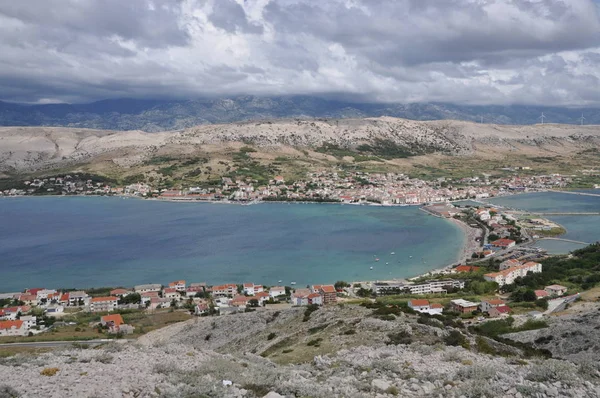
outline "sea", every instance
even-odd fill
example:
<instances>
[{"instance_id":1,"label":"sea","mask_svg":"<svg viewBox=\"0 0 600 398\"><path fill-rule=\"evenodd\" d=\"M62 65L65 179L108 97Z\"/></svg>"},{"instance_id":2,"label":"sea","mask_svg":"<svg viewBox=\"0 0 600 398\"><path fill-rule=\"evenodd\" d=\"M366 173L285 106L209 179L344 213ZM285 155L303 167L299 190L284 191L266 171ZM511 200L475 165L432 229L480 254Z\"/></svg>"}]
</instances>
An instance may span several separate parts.
<instances>
[{"instance_id":1,"label":"sea","mask_svg":"<svg viewBox=\"0 0 600 398\"><path fill-rule=\"evenodd\" d=\"M560 212L572 213L583 212L600 212L600 189L593 190L578 190L578 192L594 194L599 196L575 195L570 193L552 192L528 193L490 199L486 201L497 205L535 212L549 212L553 213ZM562 215L558 216L543 216L563 226L567 232L560 238L589 243L600 241L600 215L590 215L586 216L576 215ZM586 246L582 244L553 240L540 240L536 246L545 249L551 254L563 254Z\"/></svg>"},{"instance_id":2,"label":"sea","mask_svg":"<svg viewBox=\"0 0 600 398\"><path fill-rule=\"evenodd\" d=\"M303 204L265 203L248 206L218 203L182 203L112 197L18 197L0 199L0 292L19 291L28 287L67 288L83 288L107 286L131 286L144 283L166 283L184 278L187 282L206 282L210 284L254 282L269 285L289 285L294 281L298 286L339 281L378 280L411 277L455 262L461 253L465 238L459 227L448 221L427 214L415 207L391 207L330 204Z\"/></svg>"}]
</instances>

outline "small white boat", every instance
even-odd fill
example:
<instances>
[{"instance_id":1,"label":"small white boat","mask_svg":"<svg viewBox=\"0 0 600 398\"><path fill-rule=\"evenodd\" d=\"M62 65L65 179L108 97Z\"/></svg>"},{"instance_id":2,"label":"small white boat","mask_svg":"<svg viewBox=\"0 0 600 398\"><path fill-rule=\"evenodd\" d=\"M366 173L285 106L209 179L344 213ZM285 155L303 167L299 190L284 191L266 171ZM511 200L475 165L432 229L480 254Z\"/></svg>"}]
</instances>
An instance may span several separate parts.
<instances>
[{"instance_id":1,"label":"small white boat","mask_svg":"<svg viewBox=\"0 0 600 398\"><path fill-rule=\"evenodd\" d=\"M386 262L386 265L389 265L389 262Z\"/></svg>"},{"instance_id":2,"label":"small white boat","mask_svg":"<svg viewBox=\"0 0 600 398\"><path fill-rule=\"evenodd\" d=\"M376 258L375 261L378 262L379 260L379 258Z\"/></svg>"},{"instance_id":3,"label":"small white boat","mask_svg":"<svg viewBox=\"0 0 600 398\"><path fill-rule=\"evenodd\" d=\"M296 282L291 282L291 285L296 285Z\"/></svg>"},{"instance_id":4,"label":"small white boat","mask_svg":"<svg viewBox=\"0 0 600 398\"><path fill-rule=\"evenodd\" d=\"M371 265L370 270L373 270L373 267Z\"/></svg>"},{"instance_id":5,"label":"small white boat","mask_svg":"<svg viewBox=\"0 0 600 398\"><path fill-rule=\"evenodd\" d=\"M412 258L414 256L409 256L409 258Z\"/></svg>"},{"instance_id":6,"label":"small white boat","mask_svg":"<svg viewBox=\"0 0 600 398\"><path fill-rule=\"evenodd\" d=\"M282 280L279 280L278 283L282 283Z\"/></svg>"},{"instance_id":7,"label":"small white boat","mask_svg":"<svg viewBox=\"0 0 600 398\"><path fill-rule=\"evenodd\" d=\"M395 252L392 252L389 254L394 255L395 255Z\"/></svg>"}]
</instances>

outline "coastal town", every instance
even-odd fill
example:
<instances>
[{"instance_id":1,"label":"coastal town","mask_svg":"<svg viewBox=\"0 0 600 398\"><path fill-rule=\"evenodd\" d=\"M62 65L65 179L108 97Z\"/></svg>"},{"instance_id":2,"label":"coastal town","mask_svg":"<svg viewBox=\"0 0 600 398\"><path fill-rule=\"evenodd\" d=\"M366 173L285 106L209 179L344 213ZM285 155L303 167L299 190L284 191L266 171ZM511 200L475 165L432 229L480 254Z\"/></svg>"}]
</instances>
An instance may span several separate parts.
<instances>
[{"instance_id":1,"label":"coastal town","mask_svg":"<svg viewBox=\"0 0 600 398\"><path fill-rule=\"evenodd\" d=\"M64 187L68 192L87 194L118 194L174 200L214 200L225 197L234 201L287 200L335 201L348 203L405 204L427 204L421 208L426 213L454 222L463 229L467 238L459 261L442 269L431 271L410 280L371 281L346 283L341 281L333 285L277 286L249 283L230 283L219 285L191 283L181 280L166 284L144 284L128 288L82 290L30 288L20 292L0 294L0 336L33 336L45 333L69 320L76 323L79 316L85 313L93 314L93 318L85 317L88 326L107 336L132 336L141 331L126 321L128 311L153 314L158 311L174 311L197 316L216 316L272 308L288 308L294 306L319 306L394 295L405 297L407 306L415 311L433 315L444 313L454 314L461 319L475 318L481 320L514 315L510 305L512 293L528 276L543 273L542 260L548 257L545 251L534 246L537 240L561 234L561 226L541 217L485 203L479 199L519 192L565 187L569 180L561 176L513 178L503 180L467 179L451 183L442 179L435 182L427 182L393 174L356 174L342 178L335 173L312 173L308 182L287 183L282 177L277 177L266 187L254 187L251 181L234 181L224 177L222 187L211 192L198 188L179 191L155 191L148 184L136 183L122 188L114 188L89 180L82 186L78 176L66 176L47 181L40 180L26 181L27 185L39 188L51 184ZM544 312L551 311L577 298L578 292L558 284L550 283L527 292L528 299L534 303L528 315L538 317ZM473 293L483 297L477 302L472 297ZM437 298L434 302L420 296Z\"/></svg>"},{"instance_id":2,"label":"coastal town","mask_svg":"<svg viewBox=\"0 0 600 398\"><path fill-rule=\"evenodd\" d=\"M251 283L237 284L233 283L210 286L205 283L188 283L184 280L173 281L166 285L158 284L144 284L128 288L112 288L106 296L93 295L81 290L61 290L41 288L29 288L21 292L0 294L0 337L31 336L47 333L59 324L60 320L81 313L98 314L88 326L97 328L99 334L121 337L134 334L135 327L126 323L121 313L127 314L132 311L144 311L150 313L155 311L180 309L197 316L215 316L267 309L283 309L295 306L320 306L346 302L353 298L361 297L365 298L406 294L410 296L441 295L461 291L470 283L460 277L479 270L477 266L458 266L450 271L458 279L443 279L420 282L384 283L351 283L339 282L334 285L313 285L302 288L283 286L267 286ZM508 316L512 312L506 301L498 298L490 298L477 303L462 298L449 300L446 306L426 299L416 298L407 301L408 307L417 312L438 316L445 311L455 313L464 319L466 314L481 314L481 319ZM498 288L515 283L516 278L542 271L542 264L529 262L522 264L514 260L508 260L500 265L501 272L484 274L485 280L494 282ZM550 285L534 292L536 300L551 300L553 309L577 299L578 294L567 295L569 288L558 285ZM542 313L532 312L529 316L540 317Z\"/></svg>"},{"instance_id":3,"label":"coastal town","mask_svg":"<svg viewBox=\"0 0 600 398\"><path fill-rule=\"evenodd\" d=\"M517 174L504 177L495 177L484 175L458 179L442 178L431 180L412 178L404 174L388 173L344 172L346 171L331 171L309 172L303 180L288 181L281 175L274 176L267 184L259 184L257 180L247 177L230 178L222 177L219 183L209 186L160 188L157 184L143 181L122 185L95 176L71 174L21 181L16 187L0 191L0 196L49 195L113 195L175 201L216 201L232 203L257 203L263 201L334 202L354 204L397 205L416 205L430 203L440 203L465 199L482 199L525 192L532 192L566 188L573 181L573 177L559 174L530 176Z\"/></svg>"}]
</instances>

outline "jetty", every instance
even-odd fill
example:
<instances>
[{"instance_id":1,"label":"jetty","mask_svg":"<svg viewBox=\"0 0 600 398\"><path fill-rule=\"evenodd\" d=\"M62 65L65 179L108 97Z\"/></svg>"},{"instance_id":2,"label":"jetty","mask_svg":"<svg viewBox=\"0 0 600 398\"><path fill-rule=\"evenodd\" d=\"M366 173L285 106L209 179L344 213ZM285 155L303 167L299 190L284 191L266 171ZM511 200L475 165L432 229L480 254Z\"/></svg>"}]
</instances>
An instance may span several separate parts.
<instances>
[{"instance_id":1,"label":"jetty","mask_svg":"<svg viewBox=\"0 0 600 398\"><path fill-rule=\"evenodd\" d=\"M545 240L549 240L562 241L566 242L579 244L586 245L591 245L591 243L574 240L561 238L549 237L543 237L545 238L538 239L538 241Z\"/></svg>"},{"instance_id":2,"label":"jetty","mask_svg":"<svg viewBox=\"0 0 600 398\"><path fill-rule=\"evenodd\" d=\"M600 212L526 212L528 213L537 215L548 216L571 216L569 215L578 216L600 215Z\"/></svg>"},{"instance_id":3,"label":"jetty","mask_svg":"<svg viewBox=\"0 0 600 398\"><path fill-rule=\"evenodd\" d=\"M549 190L549 192L561 193L574 195L589 196L596 197L600 197L600 193L591 193L585 192L569 191L553 190Z\"/></svg>"}]
</instances>

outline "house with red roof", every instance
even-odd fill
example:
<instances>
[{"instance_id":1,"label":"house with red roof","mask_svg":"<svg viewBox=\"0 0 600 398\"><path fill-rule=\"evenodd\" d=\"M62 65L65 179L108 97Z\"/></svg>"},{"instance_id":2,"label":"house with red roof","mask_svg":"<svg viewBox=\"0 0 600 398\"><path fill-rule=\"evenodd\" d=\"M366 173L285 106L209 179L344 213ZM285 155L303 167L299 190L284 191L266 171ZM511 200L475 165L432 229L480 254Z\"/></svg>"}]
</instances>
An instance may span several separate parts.
<instances>
[{"instance_id":1,"label":"house with red roof","mask_svg":"<svg viewBox=\"0 0 600 398\"><path fill-rule=\"evenodd\" d=\"M236 293L237 295L237 285L235 284L226 284L222 285L217 285L212 287L212 293L214 297L233 297Z\"/></svg>"},{"instance_id":2,"label":"house with red roof","mask_svg":"<svg viewBox=\"0 0 600 398\"><path fill-rule=\"evenodd\" d=\"M32 305L30 306L37 305L38 302L37 297L35 294L31 294L27 293L25 294L21 294L18 298L19 301L21 301L27 305Z\"/></svg>"},{"instance_id":3,"label":"house with red roof","mask_svg":"<svg viewBox=\"0 0 600 398\"><path fill-rule=\"evenodd\" d=\"M174 300L179 300L181 297L181 293L175 288L165 288L163 291L163 297L168 299L171 300L176 299Z\"/></svg>"},{"instance_id":4,"label":"house with red roof","mask_svg":"<svg viewBox=\"0 0 600 398\"><path fill-rule=\"evenodd\" d=\"M337 292L334 286L332 285L321 285L318 292L320 293L323 298L323 303L324 305L333 304L337 302Z\"/></svg>"},{"instance_id":5,"label":"house with red roof","mask_svg":"<svg viewBox=\"0 0 600 398\"><path fill-rule=\"evenodd\" d=\"M207 303L205 302L199 302L194 308L195 315L201 315L209 312L209 307Z\"/></svg>"},{"instance_id":6,"label":"house with red roof","mask_svg":"<svg viewBox=\"0 0 600 398\"><path fill-rule=\"evenodd\" d=\"M513 247L517 244L516 243L514 240L508 239L499 239L490 243L495 247L501 248L504 249Z\"/></svg>"},{"instance_id":7,"label":"house with red roof","mask_svg":"<svg viewBox=\"0 0 600 398\"><path fill-rule=\"evenodd\" d=\"M493 308L499 307L501 306L505 306L506 304L503 300L499 299L488 299L486 300L482 300L479 306L482 313L483 312L489 312Z\"/></svg>"},{"instance_id":8,"label":"house with red roof","mask_svg":"<svg viewBox=\"0 0 600 398\"><path fill-rule=\"evenodd\" d=\"M113 333L132 334L134 330L134 327L125 323L121 315L119 314L112 314L101 317L101 325L108 327L109 333Z\"/></svg>"},{"instance_id":9,"label":"house with red roof","mask_svg":"<svg viewBox=\"0 0 600 398\"><path fill-rule=\"evenodd\" d=\"M408 302L409 309L410 308L411 308L416 311L420 311L427 310L430 308L430 304L428 300L426 299L413 299Z\"/></svg>"},{"instance_id":10,"label":"house with red roof","mask_svg":"<svg viewBox=\"0 0 600 398\"><path fill-rule=\"evenodd\" d=\"M261 306L264 302L269 300L270 298L270 296L268 292L261 291L261 292L256 293L253 297L257 299L258 299L260 305L261 303Z\"/></svg>"},{"instance_id":11,"label":"house with red roof","mask_svg":"<svg viewBox=\"0 0 600 398\"><path fill-rule=\"evenodd\" d=\"M491 308L488 312L488 314L491 318L504 317L509 316L510 312L510 308L506 305L505 305L500 306Z\"/></svg>"},{"instance_id":12,"label":"house with red roof","mask_svg":"<svg viewBox=\"0 0 600 398\"><path fill-rule=\"evenodd\" d=\"M24 322L20 320L6 320L4 321L0 321L0 336L24 336L28 334L28 330L24 326Z\"/></svg>"},{"instance_id":13,"label":"house with red roof","mask_svg":"<svg viewBox=\"0 0 600 398\"><path fill-rule=\"evenodd\" d=\"M536 296L536 299L540 299L545 298L549 296L549 294L547 291L543 290L535 290L534 292Z\"/></svg>"},{"instance_id":14,"label":"house with red roof","mask_svg":"<svg viewBox=\"0 0 600 398\"><path fill-rule=\"evenodd\" d=\"M245 307L249 304L250 300L256 300L256 298L251 296L237 295L239 296L236 296L231 300L230 305L234 307Z\"/></svg>"},{"instance_id":15,"label":"house with red roof","mask_svg":"<svg viewBox=\"0 0 600 398\"><path fill-rule=\"evenodd\" d=\"M117 288L110 291L110 296L124 297L134 292L131 291L126 289L121 288Z\"/></svg>"},{"instance_id":16,"label":"house with red roof","mask_svg":"<svg viewBox=\"0 0 600 398\"><path fill-rule=\"evenodd\" d=\"M454 272L459 273L465 273L476 272L480 270L480 267L473 266L467 265L459 265L453 269Z\"/></svg>"},{"instance_id":17,"label":"house with red roof","mask_svg":"<svg viewBox=\"0 0 600 398\"><path fill-rule=\"evenodd\" d=\"M317 293L311 293L306 296L307 302L307 304L312 305L310 304L319 305L323 305L323 297L321 294Z\"/></svg>"},{"instance_id":18,"label":"house with red roof","mask_svg":"<svg viewBox=\"0 0 600 398\"><path fill-rule=\"evenodd\" d=\"M263 292L264 289L262 285L256 285L253 283L244 283L243 286L243 290L244 294L249 295L255 295L256 293Z\"/></svg>"},{"instance_id":19,"label":"house with red roof","mask_svg":"<svg viewBox=\"0 0 600 398\"><path fill-rule=\"evenodd\" d=\"M0 309L0 320L15 320L20 316L27 313L31 310L30 306L23 305L25 306L15 306L11 307L3 308Z\"/></svg>"},{"instance_id":20,"label":"house with red roof","mask_svg":"<svg viewBox=\"0 0 600 398\"><path fill-rule=\"evenodd\" d=\"M170 282L169 284L169 288L173 288L179 291L185 291L186 289L186 281L184 280L180 280L178 281Z\"/></svg>"}]
</instances>

